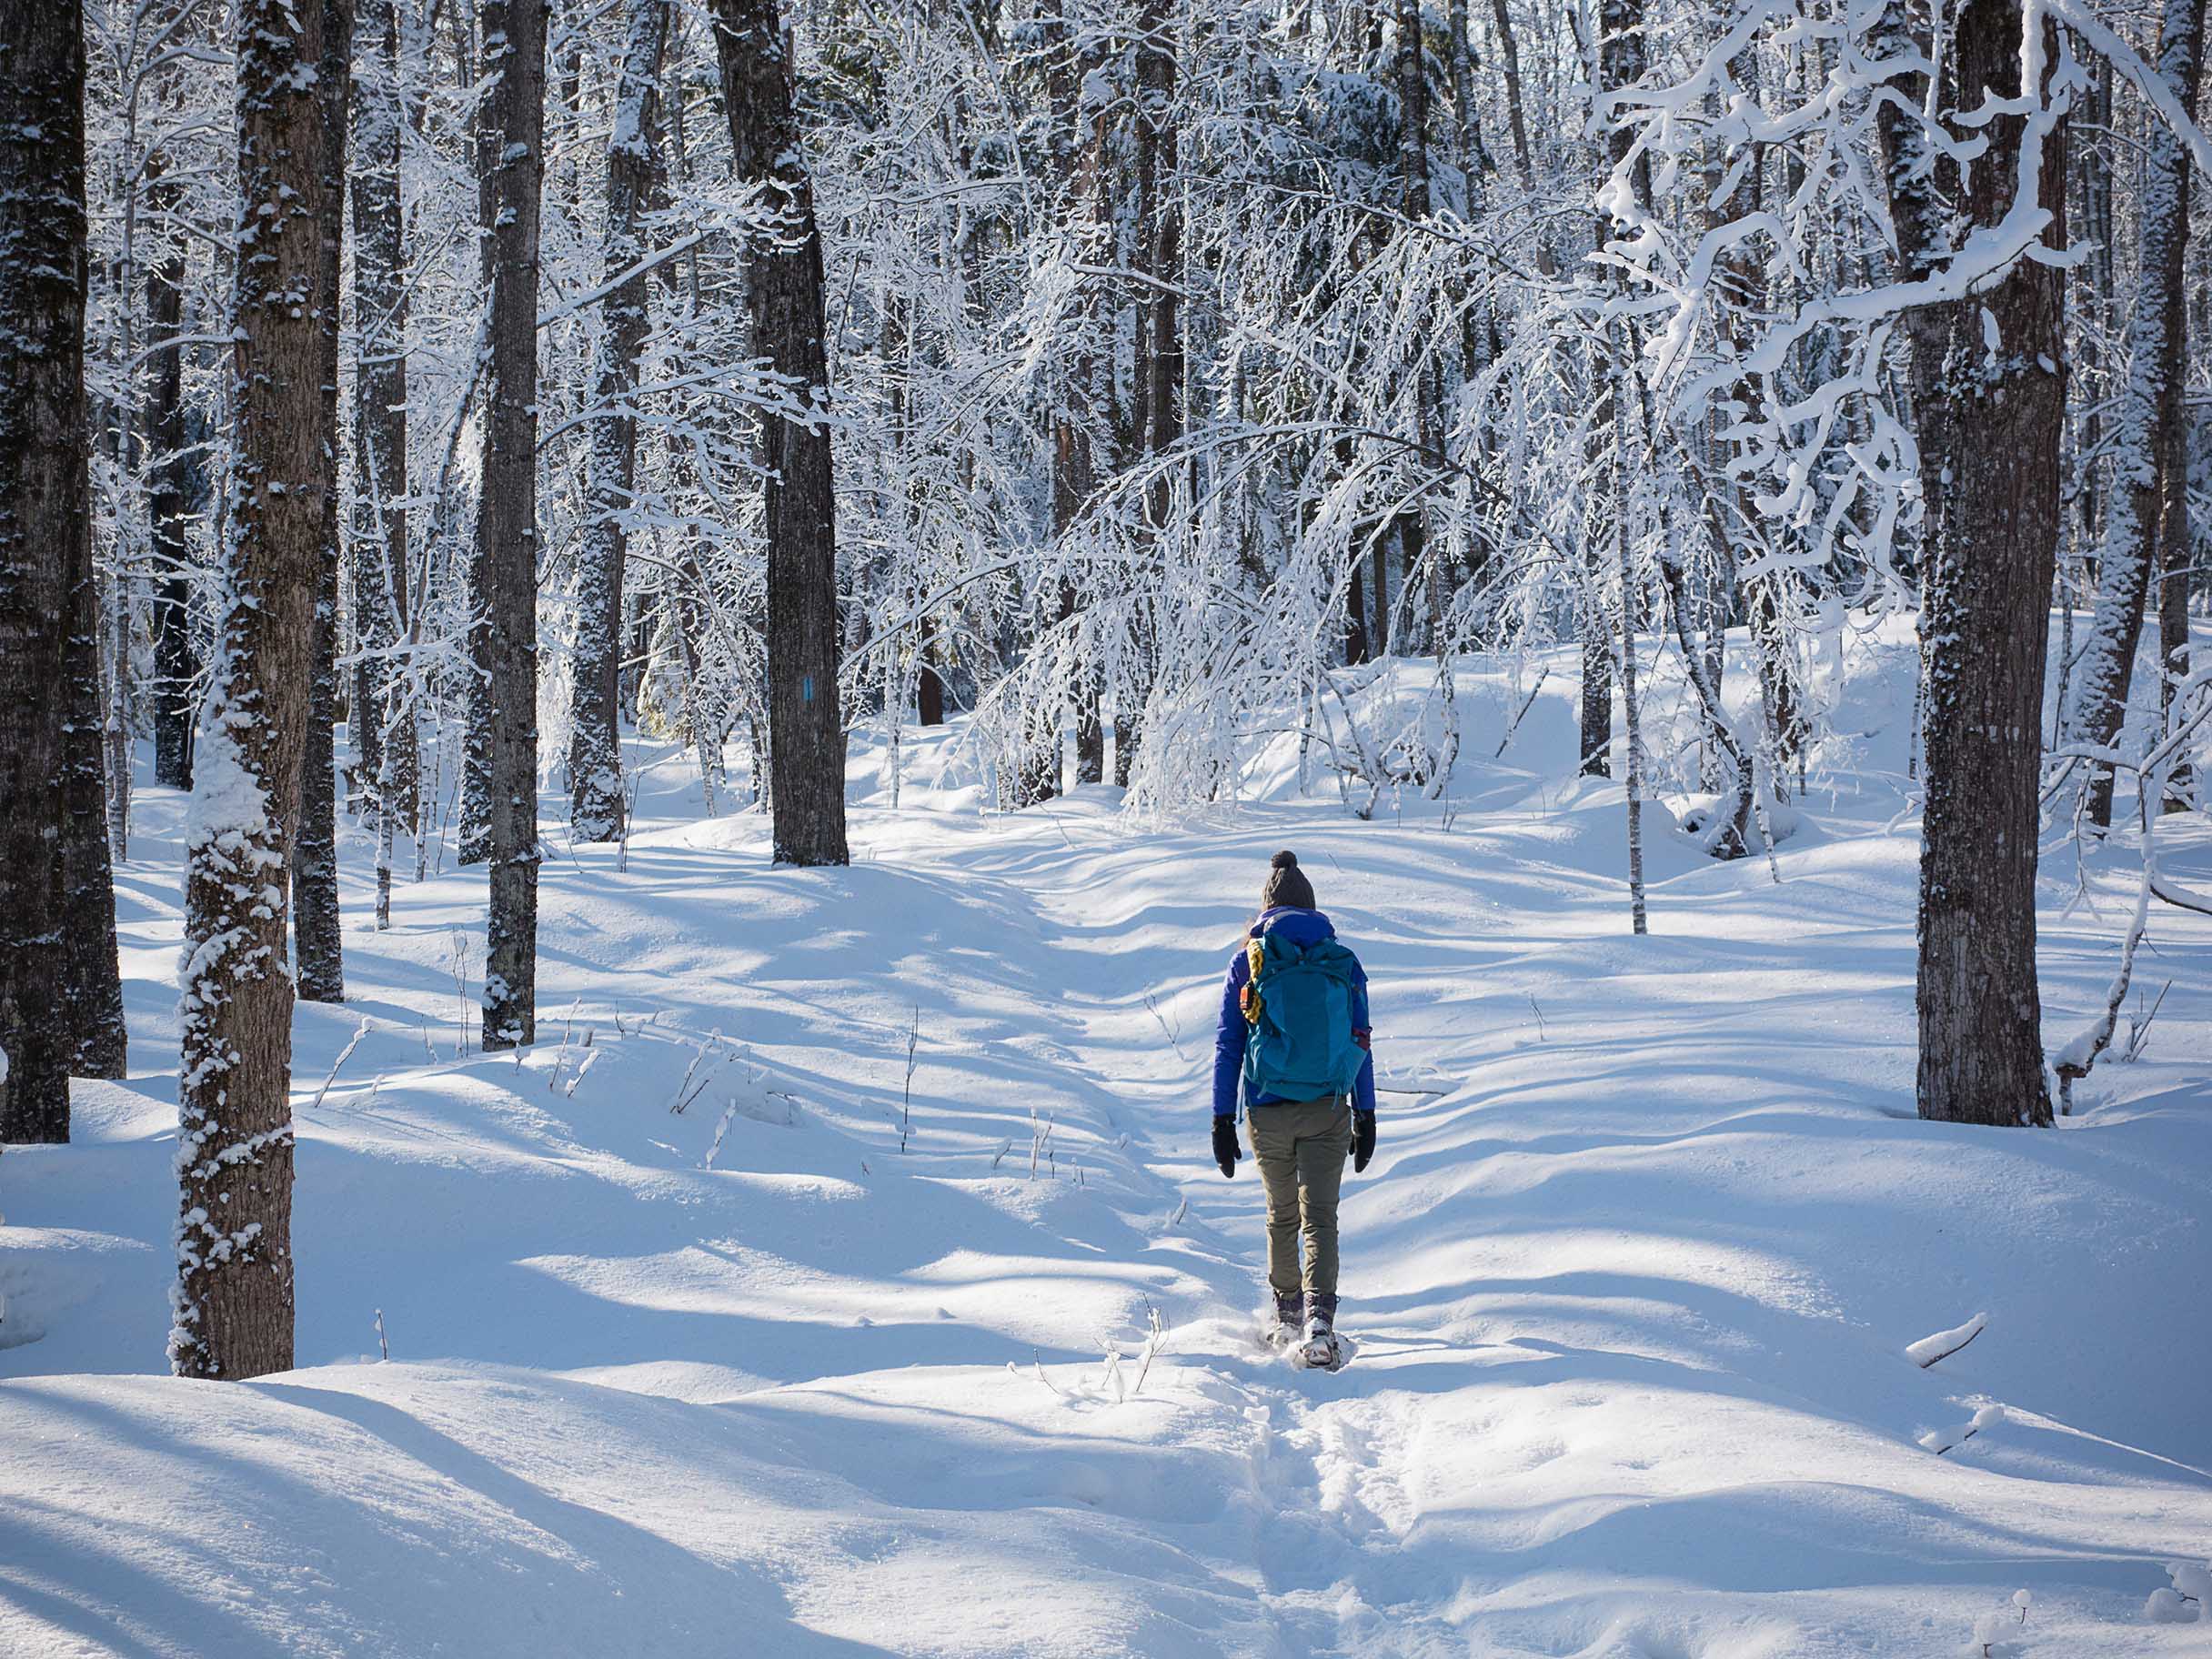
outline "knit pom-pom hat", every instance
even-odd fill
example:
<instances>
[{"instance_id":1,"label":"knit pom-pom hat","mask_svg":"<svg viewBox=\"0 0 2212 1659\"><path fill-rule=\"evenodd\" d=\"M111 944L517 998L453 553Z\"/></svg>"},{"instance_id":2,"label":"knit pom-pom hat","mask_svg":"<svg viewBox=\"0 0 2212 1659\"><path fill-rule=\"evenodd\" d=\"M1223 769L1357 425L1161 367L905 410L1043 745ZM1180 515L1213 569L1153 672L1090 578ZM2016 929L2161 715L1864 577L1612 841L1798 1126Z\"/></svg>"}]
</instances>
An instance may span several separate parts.
<instances>
[{"instance_id":1,"label":"knit pom-pom hat","mask_svg":"<svg viewBox=\"0 0 2212 1659\"><path fill-rule=\"evenodd\" d=\"M1282 906L1312 910L1317 908L1313 890L1304 872L1300 869L1294 853L1285 849L1275 853L1271 861L1270 872L1262 887L1262 910Z\"/></svg>"}]
</instances>

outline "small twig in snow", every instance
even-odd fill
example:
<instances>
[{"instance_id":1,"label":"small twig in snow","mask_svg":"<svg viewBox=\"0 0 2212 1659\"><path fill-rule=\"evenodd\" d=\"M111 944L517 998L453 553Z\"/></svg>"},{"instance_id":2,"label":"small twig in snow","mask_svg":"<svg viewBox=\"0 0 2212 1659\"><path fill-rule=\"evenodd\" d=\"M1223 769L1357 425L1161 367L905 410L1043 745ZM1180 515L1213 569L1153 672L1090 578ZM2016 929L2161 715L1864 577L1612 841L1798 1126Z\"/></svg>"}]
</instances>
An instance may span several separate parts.
<instances>
[{"instance_id":1,"label":"small twig in snow","mask_svg":"<svg viewBox=\"0 0 2212 1659\"><path fill-rule=\"evenodd\" d=\"M360 1021L353 1036L339 1052L314 1098L309 1111L319 1109L340 1068L355 1051L370 1028L370 1021L365 1016Z\"/></svg>"}]
</instances>

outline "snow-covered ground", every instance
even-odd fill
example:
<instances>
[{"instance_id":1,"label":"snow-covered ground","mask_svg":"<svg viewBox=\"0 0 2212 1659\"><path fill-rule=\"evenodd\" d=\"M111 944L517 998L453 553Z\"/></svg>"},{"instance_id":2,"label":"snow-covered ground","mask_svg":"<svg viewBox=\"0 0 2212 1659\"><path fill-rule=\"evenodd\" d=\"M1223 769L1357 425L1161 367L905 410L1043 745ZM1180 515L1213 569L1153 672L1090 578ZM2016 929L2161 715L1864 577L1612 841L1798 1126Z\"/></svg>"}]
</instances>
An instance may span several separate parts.
<instances>
[{"instance_id":1,"label":"snow-covered ground","mask_svg":"<svg viewBox=\"0 0 2212 1659\"><path fill-rule=\"evenodd\" d=\"M2146 1616L2172 1564L2212 1557L2212 924L2166 910L2144 979L2175 981L2139 1061L2102 1065L2054 1132L1950 1129L1913 1117L1914 816L1896 765L1910 712L1895 662L1838 717L1861 752L1815 791L1777 864L1712 865L1659 825L1651 835L1652 938L1628 938L1620 792L1514 764L1571 752L1572 674L1553 675L1503 760L1487 759L1519 695L1470 675L1467 747L1451 813L1387 801L1371 824L1292 789L1287 749L1263 759L1240 810L1140 832L1101 789L1018 815L987 815L910 750L901 809L883 805L879 756L856 752L850 870L771 870L758 815L704 819L679 754L659 760L628 858L553 836L543 880L539 1044L519 1059L469 1051L483 935L479 871L398 887L393 931L371 932L361 844L348 844L347 1006L298 1012L298 1372L246 1385L161 1375L172 1205L178 799L145 788L121 893L134 1075L78 1087L76 1144L0 1159L0 1654L30 1655L1418 1654L1754 1659L1981 1653L2062 1657L2204 1654L2208 1627ZM1261 1194L1206 1159L1206 1087L1218 979L1275 846L1292 845L1370 970L1386 1094L1377 1160L1345 1190L1345 1325L1359 1352L1339 1376L1292 1372L1256 1344ZM2043 965L2054 1041L2099 1006L2126 913L2127 846L2092 866L2085 906L2070 854L2047 860ZM2212 841L2201 821L2167 829L2171 873L2212 886ZM1981 1316L1971 1345L1924 1371L1907 1345Z\"/></svg>"}]
</instances>

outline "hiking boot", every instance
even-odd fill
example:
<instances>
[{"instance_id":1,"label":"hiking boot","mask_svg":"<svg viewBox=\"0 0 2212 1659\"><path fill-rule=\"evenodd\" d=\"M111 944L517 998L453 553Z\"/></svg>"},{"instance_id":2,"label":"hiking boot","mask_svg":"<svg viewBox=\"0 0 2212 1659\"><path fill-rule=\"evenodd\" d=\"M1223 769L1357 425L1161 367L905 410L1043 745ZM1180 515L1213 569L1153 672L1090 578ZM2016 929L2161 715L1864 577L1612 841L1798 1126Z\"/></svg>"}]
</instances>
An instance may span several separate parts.
<instances>
[{"instance_id":1,"label":"hiking boot","mask_svg":"<svg viewBox=\"0 0 2212 1659\"><path fill-rule=\"evenodd\" d=\"M1289 1293L1274 1292L1275 1323L1269 1339L1279 1346L1288 1347L1301 1340L1303 1301L1301 1293L1293 1292Z\"/></svg>"}]
</instances>

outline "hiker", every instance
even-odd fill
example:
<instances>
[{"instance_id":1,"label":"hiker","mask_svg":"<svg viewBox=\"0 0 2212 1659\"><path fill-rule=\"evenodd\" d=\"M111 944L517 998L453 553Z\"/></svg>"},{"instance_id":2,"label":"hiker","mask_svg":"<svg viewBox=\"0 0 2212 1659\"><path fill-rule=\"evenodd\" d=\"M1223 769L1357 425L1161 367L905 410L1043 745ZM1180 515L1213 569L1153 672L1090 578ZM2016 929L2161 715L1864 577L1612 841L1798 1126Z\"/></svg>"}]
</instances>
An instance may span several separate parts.
<instances>
[{"instance_id":1,"label":"hiker","mask_svg":"<svg viewBox=\"0 0 2212 1659\"><path fill-rule=\"evenodd\" d=\"M1298 1342L1301 1362L1334 1370L1344 1357L1332 1328L1338 1303L1337 1207L1344 1160L1363 1172L1376 1146L1375 1095L1365 974L1356 956L1338 940L1292 851L1276 852L1262 889L1261 912L1230 965L1220 1013L1213 1080L1212 1155L1225 1177L1233 1178L1241 1151L1235 1131L1240 1087L1267 1202L1268 1275L1276 1313L1271 1340L1283 1348Z\"/></svg>"}]
</instances>

